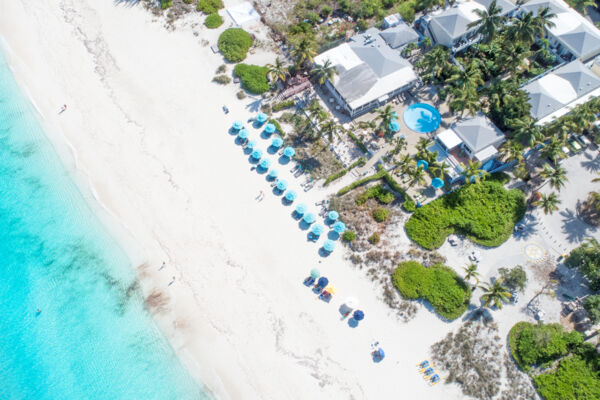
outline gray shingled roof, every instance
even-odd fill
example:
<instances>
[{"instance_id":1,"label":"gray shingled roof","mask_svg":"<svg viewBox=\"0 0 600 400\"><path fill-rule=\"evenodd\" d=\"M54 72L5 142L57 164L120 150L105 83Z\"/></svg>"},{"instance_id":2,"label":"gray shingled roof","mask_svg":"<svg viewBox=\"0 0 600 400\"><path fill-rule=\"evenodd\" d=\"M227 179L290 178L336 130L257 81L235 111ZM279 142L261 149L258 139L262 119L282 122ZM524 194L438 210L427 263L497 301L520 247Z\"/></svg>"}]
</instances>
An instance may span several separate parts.
<instances>
[{"instance_id":1,"label":"gray shingled roof","mask_svg":"<svg viewBox=\"0 0 600 400\"><path fill-rule=\"evenodd\" d=\"M591 70L584 66L580 61L577 60L556 69L548 74L555 75L568 81L571 85L577 94L577 98L581 97L600 87L600 78L594 74ZM557 100L549 88L544 88L540 82L543 77L524 86L521 88L529 94L529 102L531 105L530 113L533 119L539 120L557 111L567 105Z\"/></svg>"},{"instance_id":2,"label":"gray shingled roof","mask_svg":"<svg viewBox=\"0 0 600 400\"><path fill-rule=\"evenodd\" d=\"M549 0L530 0L520 7L520 10L525 13L532 12L535 17L539 11L537 10L543 9L547 7L555 14L568 11L567 9L560 4Z\"/></svg>"},{"instance_id":3,"label":"gray shingled roof","mask_svg":"<svg viewBox=\"0 0 600 400\"><path fill-rule=\"evenodd\" d=\"M429 27L434 37L436 43L451 47L455 40L468 32L476 30L476 27L468 28L468 24L473 20L472 16L466 16L460 8L456 7L448 7L439 14L430 16L432 17ZM502 9L504 15L517 7L511 0L497 0L497 6ZM487 9L493 0L471 0L480 4Z\"/></svg>"},{"instance_id":4,"label":"gray shingled roof","mask_svg":"<svg viewBox=\"0 0 600 400\"><path fill-rule=\"evenodd\" d=\"M404 59L393 54L390 54L383 49L376 47L351 46L354 51L361 60L370 66L373 71L379 78L390 74L408 65L410 66L410 63Z\"/></svg>"},{"instance_id":5,"label":"gray shingled roof","mask_svg":"<svg viewBox=\"0 0 600 400\"><path fill-rule=\"evenodd\" d=\"M338 66L338 73L339 79L335 87L345 100L349 103L359 98L373 86L377 82L378 78L367 64L361 64L347 71Z\"/></svg>"},{"instance_id":6,"label":"gray shingled roof","mask_svg":"<svg viewBox=\"0 0 600 400\"><path fill-rule=\"evenodd\" d=\"M600 35L594 32L583 25L580 25L577 29L559 36L561 40L571 51L576 57L582 57L586 59L596 55L600 52Z\"/></svg>"},{"instance_id":7,"label":"gray shingled roof","mask_svg":"<svg viewBox=\"0 0 600 400\"><path fill-rule=\"evenodd\" d=\"M409 43L418 41L419 35L410 27L406 23L402 23L397 26L392 28L387 29L379 33L379 34L392 49L396 49L405 45Z\"/></svg>"},{"instance_id":8,"label":"gray shingled roof","mask_svg":"<svg viewBox=\"0 0 600 400\"><path fill-rule=\"evenodd\" d=\"M452 128L467 146L475 153L479 152L489 146L502 142L505 138L504 134L487 118L482 115L477 115L477 116L457 122Z\"/></svg>"}]
</instances>

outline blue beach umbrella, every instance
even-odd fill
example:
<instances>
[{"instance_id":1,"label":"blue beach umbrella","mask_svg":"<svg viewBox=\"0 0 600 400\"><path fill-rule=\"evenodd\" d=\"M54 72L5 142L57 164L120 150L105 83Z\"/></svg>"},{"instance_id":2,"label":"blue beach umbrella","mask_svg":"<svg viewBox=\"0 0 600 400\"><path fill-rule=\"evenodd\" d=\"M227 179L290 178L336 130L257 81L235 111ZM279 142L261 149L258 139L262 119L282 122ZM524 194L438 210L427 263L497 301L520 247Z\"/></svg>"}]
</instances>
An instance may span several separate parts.
<instances>
[{"instance_id":1,"label":"blue beach umbrella","mask_svg":"<svg viewBox=\"0 0 600 400\"><path fill-rule=\"evenodd\" d=\"M317 224L313 226L311 231L314 235L319 236L324 232L324 228L321 224Z\"/></svg>"},{"instance_id":2,"label":"blue beach umbrella","mask_svg":"<svg viewBox=\"0 0 600 400\"><path fill-rule=\"evenodd\" d=\"M444 181L441 179L437 177L434 177L432 181L432 187L436 189L442 188L444 185Z\"/></svg>"},{"instance_id":3,"label":"blue beach umbrella","mask_svg":"<svg viewBox=\"0 0 600 400\"><path fill-rule=\"evenodd\" d=\"M286 180L279 180L276 185L276 188L281 191L283 191L287 188L288 184Z\"/></svg>"},{"instance_id":4,"label":"blue beach umbrella","mask_svg":"<svg viewBox=\"0 0 600 400\"><path fill-rule=\"evenodd\" d=\"M339 217L339 215L337 211L333 210L328 213L328 219L332 221L336 221Z\"/></svg>"},{"instance_id":5,"label":"blue beach umbrella","mask_svg":"<svg viewBox=\"0 0 600 400\"><path fill-rule=\"evenodd\" d=\"M302 215L306 212L307 208L307 206L306 205L301 203L297 205L295 210L298 215Z\"/></svg>"},{"instance_id":6,"label":"blue beach umbrella","mask_svg":"<svg viewBox=\"0 0 600 400\"><path fill-rule=\"evenodd\" d=\"M363 311L359 310L355 310L353 314L353 318L357 321L360 321L364 319L364 315Z\"/></svg>"},{"instance_id":7,"label":"blue beach umbrella","mask_svg":"<svg viewBox=\"0 0 600 400\"><path fill-rule=\"evenodd\" d=\"M275 132L276 130L275 124L269 123L265 126L265 131L267 134L271 134Z\"/></svg>"},{"instance_id":8,"label":"blue beach umbrella","mask_svg":"<svg viewBox=\"0 0 600 400\"><path fill-rule=\"evenodd\" d=\"M284 150L284 155L289 158L290 158L294 157L295 153L295 150L291 147L286 147Z\"/></svg>"},{"instance_id":9,"label":"blue beach umbrella","mask_svg":"<svg viewBox=\"0 0 600 400\"><path fill-rule=\"evenodd\" d=\"M305 223L311 224L315 222L316 218L314 214L312 213L307 213L309 214L305 214L303 219Z\"/></svg>"},{"instance_id":10,"label":"blue beach umbrella","mask_svg":"<svg viewBox=\"0 0 600 400\"><path fill-rule=\"evenodd\" d=\"M266 122L266 121L268 118L267 114L260 112L257 116L256 120L260 123L262 124L262 123Z\"/></svg>"},{"instance_id":11,"label":"blue beach umbrella","mask_svg":"<svg viewBox=\"0 0 600 400\"><path fill-rule=\"evenodd\" d=\"M332 252L334 250L335 246L335 242L334 242L331 240L326 240L323 245L323 249L328 252Z\"/></svg>"},{"instance_id":12,"label":"blue beach umbrella","mask_svg":"<svg viewBox=\"0 0 600 400\"><path fill-rule=\"evenodd\" d=\"M311 270L310 274L313 279L316 279L320 277L320 271L317 269L315 268Z\"/></svg>"},{"instance_id":13,"label":"blue beach umbrella","mask_svg":"<svg viewBox=\"0 0 600 400\"><path fill-rule=\"evenodd\" d=\"M258 149L257 149L252 152L251 157L256 160L259 160L262 156L262 150Z\"/></svg>"},{"instance_id":14,"label":"blue beach umbrella","mask_svg":"<svg viewBox=\"0 0 600 400\"><path fill-rule=\"evenodd\" d=\"M418 160L416 164L417 168L422 168L423 170L427 170L429 165L427 161L423 160Z\"/></svg>"},{"instance_id":15,"label":"blue beach umbrella","mask_svg":"<svg viewBox=\"0 0 600 400\"><path fill-rule=\"evenodd\" d=\"M253 149L256 145L257 144L256 140L252 140L248 142L246 146L249 149Z\"/></svg>"},{"instance_id":16,"label":"blue beach umbrella","mask_svg":"<svg viewBox=\"0 0 600 400\"><path fill-rule=\"evenodd\" d=\"M247 138L249 133L248 130L244 128L240 130L237 136L238 136L238 138L243 140Z\"/></svg>"},{"instance_id":17,"label":"blue beach umbrella","mask_svg":"<svg viewBox=\"0 0 600 400\"><path fill-rule=\"evenodd\" d=\"M275 169L271 169L268 174L268 177L272 179L276 178L278 175L278 171Z\"/></svg>"},{"instance_id":18,"label":"blue beach umbrella","mask_svg":"<svg viewBox=\"0 0 600 400\"><path fill-rule=\"evenodd\" d=\"M342 234L345 232L346 228L345 224L343 222L339 221L333 225L333 229L336 233L341 234Z\"/></svg>"},{"instance_id":19,"label":"blue beach umbrella","mask_svg":"<svg viewBox=\"0 0 600 400\"><path fill-rule=\"evenodd\" d=\"M375 353L375 354L379 359L383 359L385 356L385 354L383 350L384 349L378 348Z\"/></svg>"},{"instance_id":20,"label":"blue beach umbrella","mask_svg":"<svg viewBox=\"0 0 600 400\"><path fill-rule=\"evenodd\" d=\"M276 138L273 138L271 145L272 146L276 148L280 148L281 147L283 143L283 139L279 137L274 137Z\"/></svg>"},{"instance_id":21,"label":"blue beach umbrella","mask_svg":"<svg viewBox=\"0 0 600 400\"><path fill-rule=\"evenodd\" d=\"M318 280L317 284L318 286L323 288L327 286L329 282L328 278L324 277L320 277Z\"/></svg>"},{"instance_id":22,"label":"blue beach umbrella","mask_svg":"<svg viewBox=\"0 0 600 400\"><path fill-rule=\"evenodd\" d=\"M388 128L389 130L393 132L398 132L400 129L400 125L398 121L397 120L393 120L389 123Z\"/></svg>"},{"instance_id":23,"label":"blue beach umbrella","mask_svg":"<svg viewBox=\"0 0 600 400\"><path fill-rule=\"evenodd\" d=\"M285 195L286 200L290 201L291 202L295 200L297 196L297 193L293 190L288 190Z\"/></svg>"},{"instance_id":24,"label":"blue beach umbrella","mask_svg":"<svg viewBox=\"0 0 600 400\"><path fill-rule=\"evenodd\" d=\"M243 125L243 122L240 120L236 120L233 124L232 126L234 130L238 130L242 129Z\"/></svg>"},{"instance_id":25,"label":"blue beach umbrella","mask_svg":"<svg viewBox=\"0 0 600 400\"><path fill-rule=\"evenodd\" d=\"M271 161L265 158L266 159L262 159L259 165L260 167L264 169L268 169L271 164Z\"/></svg>"}]
</instances>

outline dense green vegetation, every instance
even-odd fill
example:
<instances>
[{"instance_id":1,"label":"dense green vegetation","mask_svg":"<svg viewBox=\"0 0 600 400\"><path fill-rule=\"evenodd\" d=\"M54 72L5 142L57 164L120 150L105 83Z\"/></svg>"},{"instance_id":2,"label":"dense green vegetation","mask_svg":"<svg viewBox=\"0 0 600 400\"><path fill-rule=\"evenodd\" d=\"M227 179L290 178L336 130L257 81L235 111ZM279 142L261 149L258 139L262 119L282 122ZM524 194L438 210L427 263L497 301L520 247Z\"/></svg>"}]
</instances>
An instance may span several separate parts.
<instances>
[{"instance_id":1,"label":"dense green vegetation","mask_svg":"<svg viewBox=\"0 0 600 400\"><path fill-rule=\"evenodd\" d=\"M441 264L437 264L431 267L427 268L418 262L414 261L408 261L399 264L393 275L393 280L394 286L398 289L402 296L408 299L417 299L422 298L426 300L434 307L435 311L443 317L449 319L453 319L457 318L464 313L469 304L471 296L471 288L452 269Z\"/></svg>"},{"instance_id":2,"label":"dense green vegetation","mask_svg":"<svg viewBox=\"0 0 600 400\"><path fill-rule=\"evenodd\" d=\"M448 235L454 232L465 234L471 240L479 244L490 247L499 245L508 239L512 233L515 223L522 219L526 210L524 194L518 190L506 190L501 184L491 181L484 181L477 184L468 184L416 210L405 226L406 232L411 239L424 248L433 249L440 247Z\"/></svg>"},{"instance_id":3,"label":"dense green vegetation","mask_svg":"<svg viewBox=\"0 0 600 400\"><path fill-rule=\"evenodd\" d=\"M218 42L218 46L225 59L231 62L240 62L246 58L247 52L253 43L252 38L249 33L240 28L228 28L219 37Z\"/></svg>"},{"instance_id":4,"label":"dense green vegetation","mask_svg":"<svg viewBox=\"0 0 600 400\"><path fill-rule=\"evenodd\" d=\"M295 106L295 101L294 99L290 99L274 104L272 107L272 111L275 112L279 111L283 109L288 108Z\"/></svg>"},{"instance_id":5,"label":"dense green vegetation","mask_svg":"<svg viewBox=\"0 0 600 400\"><path fill-rule=\"evenodd\" d=\"M222 25L223 24L223 20L221 16L217 13L214 13L207 16L204 22L208 29L215 29Z\"/></svg>"},{"instance_id":6,"label":"dense green vegetation","mask_svg":"<svg viewBox=\"0 0 600 400\"><path fill-rule=\"evenodd\" d=\"M374 210L372 215L376 222L384 222L389 216L389 210L381 207Z\"/></svg>"},{"instance_id":7,"label":"dense green vegetation","mask_svg":"<svg viewBox=\"0 0 600 400\"><path fill-rule=\"evenodd\" d=\"M356 143L363 153L368 154L368 150L365 144L352 132L348 131L348 134L351 139Z\"/></svg>"},{"instance_id":8,"label":"dense green vegetation","mask_svg":"<svg viewBox=\"0 0 600 400\"><path fill-rule=\"evenodd\" d=\"M346 230L342 235L342 239L346 242L351 242L355 240L356 238L356 234L355 232L350 230Z\"/></svg>"},{"instance_id":9,"label":"dense green vegetation","mask_svg":"<svg viewBox=\"0 0 600 400\"><path fill-rule=\"evenodd\" d=\"M596 294L597 295L589 295L585 300L583 305L585 309L589 316L589 317L593 324L597 323L600 319L600 295Z\"/></svg>"},{"instance_id":10,"label":"dense green vegetation","mask_svg":"<svg viewBox=\"0 0 600 400\"><path fill-rule=\"evenodd\" d=\"M536 366L552 366L555 361L560 360L552 371L534 376L533 378L536 388L541 396L546 400L575 400L600 398L600 357L593 345L583 342L583 335L575 331L567 333L560 324L534 324L527 322L518 322L511 330L509 334L509 345L513 358L525 372Z\"/></svg>"},{"instance_id":11,"label":"dense green vegetation","mask_svg":"<svg viewBox=\"0 0 600 400\"><path fill-rule=\"evenodd\" d=\"M582 243L583 244L571 251L565 261L566 265L572 268L576 268L588 279L590 288L595 291L600 289L600 244L595 239L591 238Z\"/></svg>"},{"instance_id":12,"label":"dense green vegetation","mask_svg":"<svg viewBox=\"0 0 600 400\"><path fill-rule=\"evenodd\" d=\"M521 292L525 289L527 282L527 275L525 271L521 265L518 265L510 269L506 268L500 268L499 273L502 281L505 287L511 290L516 291L521 291Z\"/></svg>"},{"instance_id":13,"label":"dense green vegetation","mask_svg":"<svg viewBox=\"0 0 600 400\"><path fill-rule=\"evenodd\" d=\"M385 204L389 204L396 198L389 190L385 189L383 185L379 184L379 185L374 186L367 189L362 194L357 197L356 202L358 206L365 204L368 200L373 198L377 199L380 203Z\"/></svg>"},{"instance_id":14,"label":"dense green vegetation","mask_svg":"<svg viewBox=\"0 0 600 400\"><path fill-rule=\"evenodd\" d=\"M221 10L224 6L222 0L199 0L196 7L197 11L203 12L204 13L208 15L217 13L220 8Z\"/></svg>"},{"instance_id":15,"label":"dense green vegetation","mask_svg":"<svg viewBox=\"0 0 600 400\"><path fill-rule=\"evenodd\" d=\"M266 77L268 70L266 67L246 64L237 64L234 68L234 75L238 76L241 79L242 87L252 94L261 94L269 90L270 86Z\"/></svg>"},{"instance_id":16,"label":"dense green vegetation","mask_svg":"<svg viewBox=\"0 0 600 400\"><path fill-rule=\"evenodd\" d=\"M362 166L366 163L366 159L362 157L359 158L359 159L346 168L341 170L336 173L331 175L327 178L323 184L323 186L326 186L333 181L338 179L347 174L349 171L358 166Z\"/></svg>"}]
</instances>

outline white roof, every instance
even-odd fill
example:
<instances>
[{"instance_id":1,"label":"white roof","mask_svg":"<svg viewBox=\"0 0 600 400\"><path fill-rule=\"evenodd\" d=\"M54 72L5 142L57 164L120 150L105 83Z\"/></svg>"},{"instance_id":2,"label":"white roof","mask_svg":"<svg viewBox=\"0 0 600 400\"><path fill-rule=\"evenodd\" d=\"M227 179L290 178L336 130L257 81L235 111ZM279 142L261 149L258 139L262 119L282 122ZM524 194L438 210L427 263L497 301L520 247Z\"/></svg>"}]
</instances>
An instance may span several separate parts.
<instances>
[{"instance_id":1,"label":"white roof","mask_svg":"<svg viewBox=\"0 0 600 400\"><path fill-rule=\"evenodd\" d=\"M492 145L491 145L478 152L474 155L479 161L483 162L487 160L491 157L498 153L497 149Z\"/></svg>"},{"instance_id":2,"label":"white roof","mask_svg":"<svg viewBox=\"0 0 600 400\"><path fill-rule=\"evenodd\" d=\"M328 59L333 65L341 67L346 70L349 70L363 63L363 62L347 43L344 43L327 51L315 57L315 63L322 65Z\"/></svg>"},{"instance_id":3,"label":"white roof","mask_svg":"<svg viewBox=\"0 0 600 400\"><path fill-rule=\"evenodd\" d=\"M437 139L442 142L447 149L451 149L463 142L462 141L456 134L452 129L446 129L446 130L437 135Z\"/></svg>"},{"instance_id":4,"label":"white roof","mask_svg":"<svg viewBox=\"0 0 600 400\"><path fill-rule=\"evenodd\" d=\"M255 21L260 20L260 16L254 8L250 2L244 2L232 7L231 7L226 10L229 15L235 24L241 26L247 23Z\"/></svg>"}]
</instances>

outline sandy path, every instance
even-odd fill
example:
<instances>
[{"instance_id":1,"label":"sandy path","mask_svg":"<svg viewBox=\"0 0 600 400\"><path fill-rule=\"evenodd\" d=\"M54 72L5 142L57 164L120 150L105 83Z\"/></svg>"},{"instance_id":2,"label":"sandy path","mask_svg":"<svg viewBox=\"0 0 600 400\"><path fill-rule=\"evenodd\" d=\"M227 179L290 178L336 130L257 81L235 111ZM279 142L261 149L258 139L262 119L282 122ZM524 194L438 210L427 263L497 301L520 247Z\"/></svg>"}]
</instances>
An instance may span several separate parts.
<instances>
[{"instance_id":1,"label":"sandy path","mask_svg":"<svg viewBox=\"0 0 600 400\"><path fill-rule=\"evenodd\" d=\"M423 399L461 399L456 386L428 387L417 372L414 365L426 356L430 345L459 323L446 324L425 309L407 326L396 321L366 278L343 262L340 247L328 259L318 256L318 245L306 242L306 232L301 230L277 197L273 196L264 177L249 170L250 164L227 130L234 119L246 120L253 115L234 96L234 87L220 88L209 81L222 59L198 43L203 36L214 43L215 33L199 27L200 37L193 36L189 27L170 33L139 7L117 6L110 0L0 0L0 34L11 49L7 55L19 81L34 99L60 151L65 149L65 138L76 152L79 179L88 178L97 196L127 232L122 239L136 265L148 264L138 270L146 293L158 291L168 300L156 319L192 373L221 398L245 399L358 398L396 398L403 395ZM337 286L339 291L330 305L319 301L302 283L309 270L317 265ZM367 318L354 330L340 320L339 304L348 295L359 297ZM370 344L378 339L388 355L380 365L370 361ZM317 190L304 194L297 181L290 181L305 202L312 205L324 195ZM268 193L263 203L253 200L260 189ZM228 103L231 113L224 117L220 105ZM57 110L67 102L68 112L58 117ZM162 260L167 260L168 268L158 271ZM269 59L258 53L249 60ZM173 275L177 278L173 285L167 286Z\"/></svg>"}]
</instances>

